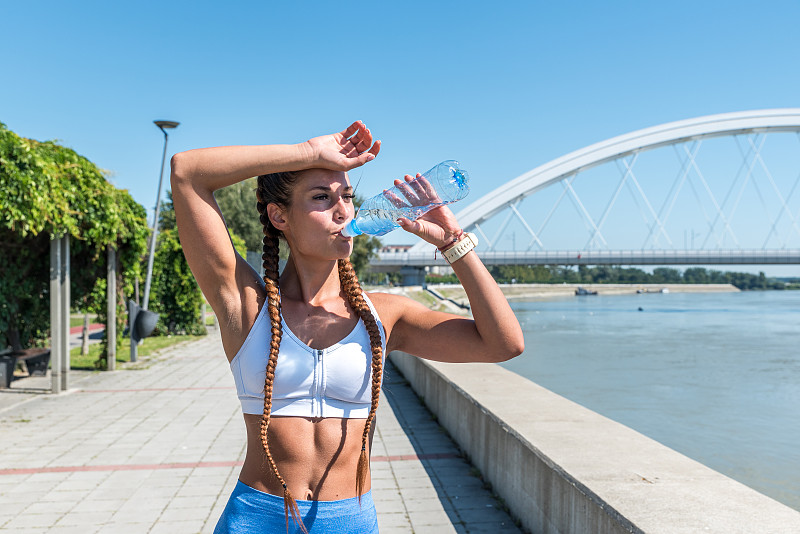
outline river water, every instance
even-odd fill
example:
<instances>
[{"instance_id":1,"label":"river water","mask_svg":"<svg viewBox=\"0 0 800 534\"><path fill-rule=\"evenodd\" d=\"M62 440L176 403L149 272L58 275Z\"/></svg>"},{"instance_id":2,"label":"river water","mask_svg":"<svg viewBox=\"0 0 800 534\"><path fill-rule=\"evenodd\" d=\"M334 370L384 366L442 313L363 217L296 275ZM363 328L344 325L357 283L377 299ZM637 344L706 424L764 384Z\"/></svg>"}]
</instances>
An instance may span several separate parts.
<instances>
[{"instance_id":1,"label":"river water","mask_svg":"<svg viewBox=\"0 0 800 534\"><path fill-rule=\"evenodd\" d=\"M581 405L628 426L712 468L800 511L800 290L731 293L682 293L576 297L515 303L511 304L525 332L526 348L522 356L501 365Z\"/></svg>"}]
</instances>

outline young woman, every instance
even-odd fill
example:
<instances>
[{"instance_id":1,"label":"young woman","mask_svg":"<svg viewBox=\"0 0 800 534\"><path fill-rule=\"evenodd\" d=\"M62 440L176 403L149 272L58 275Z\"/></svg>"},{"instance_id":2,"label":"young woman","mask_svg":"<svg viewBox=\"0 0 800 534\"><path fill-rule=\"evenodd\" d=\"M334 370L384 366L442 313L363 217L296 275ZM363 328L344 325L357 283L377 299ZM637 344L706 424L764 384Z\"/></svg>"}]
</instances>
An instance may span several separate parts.
<instances>
[{"instance_id":1,"label":"young woman","mask_svg":"<svg viewBox=\"0 0 800 534\"><path fill-rule=\"evenodd\" d=\"M381 145L360 120L339 133L314 138L297 145L237 146L193 150L173 156L171 185L180 238L189 265L219 320L222 342L232 370L243 410L248 439L246 457L237 485L214 532L285 532L291 523L295 531L377 533L377 520L370 492L369 455L385 354L396 349L429 359L448 362L500 362L523 352L522 329L503 295L473 250L472 237L462 232L448 207L435 208L418 221L401 220L401 227L445 251L468 296L474 320L435 311L402 296L362 292L349 259L354 243L340 232L354 215L353 192L346 172L376 158ZM252 176L258 176L257 207L264 230L264 280L235 252L212 192ZM284 239L289 248L288 264L278 276L278 239ZM409 198L416 194L409 175L403 185Z\"/></svg>"}]
</instances>

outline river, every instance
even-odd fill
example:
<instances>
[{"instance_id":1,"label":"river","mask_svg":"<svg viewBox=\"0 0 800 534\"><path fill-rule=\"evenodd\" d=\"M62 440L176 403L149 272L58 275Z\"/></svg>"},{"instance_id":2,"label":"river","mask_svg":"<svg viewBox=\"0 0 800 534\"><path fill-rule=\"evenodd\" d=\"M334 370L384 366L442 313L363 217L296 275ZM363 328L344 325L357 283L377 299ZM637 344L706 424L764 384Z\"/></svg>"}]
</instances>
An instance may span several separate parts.
<instances>
[{"instance_id":1,"label":"river","mask_svg":"<svg viewBox=\"0 0 800 534\"><path fill-rule=\"evenodd\" d=\"M733 293L682 293L576 297L511 303L525 333L526 349L522 355L503 366L571 400L634 429L793 508L800 510L800 291L765 291Z\"/></svg>"}]
</instances>

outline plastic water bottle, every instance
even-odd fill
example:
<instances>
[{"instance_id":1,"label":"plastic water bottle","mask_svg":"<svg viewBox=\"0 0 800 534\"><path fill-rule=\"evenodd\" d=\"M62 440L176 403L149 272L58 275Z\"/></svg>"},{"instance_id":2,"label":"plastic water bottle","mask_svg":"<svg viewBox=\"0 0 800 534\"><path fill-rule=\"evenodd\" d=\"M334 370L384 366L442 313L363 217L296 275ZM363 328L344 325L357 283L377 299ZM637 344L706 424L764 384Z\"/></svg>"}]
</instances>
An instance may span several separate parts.
<instances>
[{"instance_id":1,"label":"plastic water bottle","mask_svg":"<svg viewBox=\"0 0 800 534\"><path fill-rule=\"evenodd\" d=\"M356 215L342 230L342 234L349 237L365 234L381 236L399 227L398 219L402 217L414 221L432 209L444 205L463 199L469 193L468 173L460 168L458 161L448 160L439 164L411 182L404 182L399 186L395 186L363 202Z\"/></svg>"}]
</instances>

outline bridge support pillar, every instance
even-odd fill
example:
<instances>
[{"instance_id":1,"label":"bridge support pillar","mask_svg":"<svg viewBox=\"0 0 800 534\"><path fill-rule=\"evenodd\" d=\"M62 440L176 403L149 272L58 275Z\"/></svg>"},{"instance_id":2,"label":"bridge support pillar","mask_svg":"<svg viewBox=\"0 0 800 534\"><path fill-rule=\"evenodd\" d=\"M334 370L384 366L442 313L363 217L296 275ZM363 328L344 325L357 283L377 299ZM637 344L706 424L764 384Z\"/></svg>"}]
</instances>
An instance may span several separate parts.
<instances>
[{"instance_id":1,"label":"bridge support pillar","mask_svg":"<svg viewBox=\"0 0 800 534\"><path fill-rule=\"evenodd\" d=\"M402 285L405 286L419 285L425 287L425 281L426 269L423 267L415 267L405 266L400 268L399 272L402 277Z\"/></svg>"}]
</instances>

